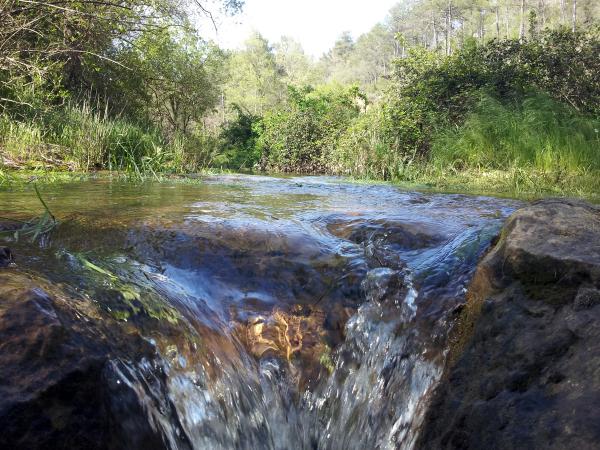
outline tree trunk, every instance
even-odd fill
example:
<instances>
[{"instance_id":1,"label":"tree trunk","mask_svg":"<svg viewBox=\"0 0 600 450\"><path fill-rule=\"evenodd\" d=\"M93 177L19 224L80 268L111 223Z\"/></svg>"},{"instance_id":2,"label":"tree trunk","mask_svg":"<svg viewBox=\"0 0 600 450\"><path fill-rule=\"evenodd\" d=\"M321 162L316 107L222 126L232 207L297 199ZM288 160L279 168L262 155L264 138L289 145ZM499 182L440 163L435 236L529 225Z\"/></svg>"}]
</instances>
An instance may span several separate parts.
<instances>
[{"instance_id":1,"label":"tree trunk","mask_svg":"<svg viewBox=\"0 0 600 450\"><path fill-rule=\"evenodd\" d=\"M485 12L483 8L480 9L479 32L479 36L481 41L483 42L485 37Z\"/></svg>"},{"instance_id":2,"label":"tree trunk","mask_svg":"<svg viewBox=\"0 0 600 450\"><path fill-rule=\"evenodd\" d=\"M572 32L574 33L576 30L577 10L577 0L573 0L572 19Z\"/></svg>"},{"instance_id":3,"label":"tree trunk","mask_svg":"<svg viewBox=\"0 0 600 450\"><path fill-rule=\"evenodd\" d=\"M445 22L445 54L448 55L449 53L449 17L448 8L446 9Z\"/></svg>"},{"instance_id":4,"label":"tree trunk","mask_svg":"<svg viewBox=\"0 0 600 450\"><path fill-rule=\"evenodd\" d=\"M438 41L437 26L435 17L435 13L432 13L432 17L433 37L433 45L435 50L437 50L438 46Z\"/></svg>"},{"instance_id":5,"label":"tree trunk","mask_svg":"<svg viewBox=\"0 0 600 450\"><path fill-rule=\"evenodd\" d=\"M499 7L498 4L495 8L496 30L496 37L499 41L500 38L500 34L499 11Z\"/></svg>"},{"instance_id":6,"label":"tree trunk","mask_svg":"<svg viewBox=\"0 0 600 450\"><path fill-rule=\"evenodd\" d=\"M445 45L445 49L446 55L450 55L451 53L451 47L450 43L451 33L451 16L452 12L451 10L452 6L452 2L448 2L448 5L446 9L446 16Z\"/></svg>"},{"instance_id":7,"label":"tree trunk","mask_svg":"<svg viewBox=\"0 0 600 450\"><path fill-rule=\"evenodd\" d=\"M540 13L541 19L541 26L542 30L545 26L546 20L546 9L545 0L539 0L538 4L538 8Z\"/></svg>"},{"instance_id":8,"label":"tree trunk","mask_svg":"<svg viewBox=\"0 0 600 450\"><path fill-rule=\"evenodd\" d=\"M560 0L560 20L561 24L564 24L565 23L566 15L566 0Z\"/></svg>"},{"instance_id":9,"label":"tree trunk","mask_svg":"<svg viewBox=\"0 0 600 450\"><path fill-rule=\"evenodd\" d=\"M521 0L520 15L519 42L523 42L524 37L525 33L525 0Z\"/></svg>"},{"instance_id":10,"label":"tree trunk","mask_svg":"<svg viewBox=\"0 0 600 450\"><path fill-rule=\"evenodd\" d=\"M509 17L509 5L507 0L505 7L505 15L506 33L506 39L509 39L509 31L510 26Z\"/></svg>"}]
</instances>

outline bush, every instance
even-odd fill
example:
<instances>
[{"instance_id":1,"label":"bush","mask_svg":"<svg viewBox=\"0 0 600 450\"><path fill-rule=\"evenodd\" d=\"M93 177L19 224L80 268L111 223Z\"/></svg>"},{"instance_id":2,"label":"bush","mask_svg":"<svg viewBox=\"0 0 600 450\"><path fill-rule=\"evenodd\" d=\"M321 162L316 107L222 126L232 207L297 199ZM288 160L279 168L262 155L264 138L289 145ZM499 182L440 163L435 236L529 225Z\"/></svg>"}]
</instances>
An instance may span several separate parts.
<instances>
[{"instance_id":1,"label":"bush","mask_svg":"<svg viewBox=\"0 0 600 450\"><path fill-rule=\"evenodd\" d=\"M557 30L543 32L538 39L521 43L515 40L493 41L480 47L473 41L468 41L463 48L452 56L441 56L423 49L412 49L408 57L397 61L393 88L389 92L385 102L392 126L387 131L392 135L386 140L398 143L395 151L408 156L416 151L419 155L427 155L433 138L442 130L450 126L459 126L481 98L482 92L502 102L509 101L521 102L532 88L546 92L548 96L559 102L568 104L581 113L596 115L600 114L600 59L596 57L600 51L600 40L595 32L585 33Z\"/></svg>"},{"instance_id":2,"label":"bush","mask_svg":"<svg viewBox=\"0 0 600 450\"><path fill-rule=\"evenodd\" d=\"M364 97L355 86L345 88L338 85L325 85L317 89L305 88L301 90L290 88L288 104L284 108L267 112L257 128L259 136L256 144L261 153L263 167L276 171L314 173L327 171L328 164L341 136L353 120L358 116Z\"/></svg>"},{"instance_id":3,"label":"bush","mask_svg":"<svg viewBox=\"0 0 600 450\"><path fill-rule=\"evenodd\" d=\"M257 165L260 161L260 152L255 145L258 138L258 132L257 125L261 118L244 110L238 105L233 106L236 116L235 120L226 123L223 128L220 134L219 153L214 160L212 164L218 167L224 167L232 169L251 169Z\"/></svg>"}]
</instances>

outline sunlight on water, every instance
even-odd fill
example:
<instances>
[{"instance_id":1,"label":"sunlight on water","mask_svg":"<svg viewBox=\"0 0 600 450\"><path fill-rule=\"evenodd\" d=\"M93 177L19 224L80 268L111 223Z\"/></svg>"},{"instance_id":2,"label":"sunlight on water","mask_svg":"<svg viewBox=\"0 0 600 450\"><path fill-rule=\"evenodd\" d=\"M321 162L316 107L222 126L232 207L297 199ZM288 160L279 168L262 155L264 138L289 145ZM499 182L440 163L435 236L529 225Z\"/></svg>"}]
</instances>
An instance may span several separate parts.
<instances>
[{"instance_id":1,"label":"sunlight on water","mask_svg":"<svg viewBox=\"0 0 600 450\"><path fill-rule=\"evenodd\" d=\"M318 449L412 448L431 392L443 369L449 328L477 261L517 202L490 198L403 192L393 187L346 184L330 178L312 177L280 179L266 177L228 176L210 178L199 184L155 184L136 186L103 180L51 187L43 194L61 223L42 248L12 242L20 265L70 287L95 301L99 309L147 339L156 353L133 360L115 359L103 372L110 389L110 408L124 433L136 446L155 433L167 448ZM30 191L0 194L0 208L16 218L35 214L37 206Z\"/></svg>"}]
</instances>

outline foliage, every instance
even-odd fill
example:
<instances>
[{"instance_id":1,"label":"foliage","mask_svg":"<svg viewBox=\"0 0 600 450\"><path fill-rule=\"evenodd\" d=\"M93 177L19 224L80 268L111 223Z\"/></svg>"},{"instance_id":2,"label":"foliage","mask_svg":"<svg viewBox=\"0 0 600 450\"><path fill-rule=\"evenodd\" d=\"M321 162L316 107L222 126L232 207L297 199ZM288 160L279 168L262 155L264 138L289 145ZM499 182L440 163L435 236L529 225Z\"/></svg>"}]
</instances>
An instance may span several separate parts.
<instances>
[{"instance_id":1,"label":"foliage","mask_svg":"<svg viewBox=\"0 0 600 450\"><path fill-rule=\"evenodd\" d=\"M168 139L164 137L158 129L135 124L129 121L109 116L85 103L81 106L69 106L39 120L33 121L17 121L6 115L0 117L0 153L6 159L10 160L14 166L26 168L60 168L72 170L87 170L107 168L113 170L124 170L140 176L144 173L195 170L210 163L210 144L201 133L186 135L176 135Z\"/></svg>"},{"instance_id":2,"label":"foliage","mask_svg":"<svg viewBox=\"0 0 600 450\"><path fill-rule=\"evenodd\" d=\"M557 186L583 184L584 180L591 180L600 169L600 146L598 138L598 105L600 65L593 55L597 53L598 39L593 33L585 34L559 30L542 32L538 41L493 41L481 47L473 41L451 56L445 56L420 48L409 49L406 57L397 61L394 81L385 99L354 120L342 136L328 166L331 172L370 178L435 183L482 171L503 171L511 177L495 176L487 179L497 181L496 189L504 183L533 190L533 180L550 189L553 183ZM585 181L589 189L596 185ZM467 181L474 185L474 176Z\"/></svg>"},{"instance_id":3,"label":"foliage","mask_svg":"<svg viewBox=\"0 0 600 450\"><path fill-rule=\"evenodd\" d=\"M258 136L259 122L261 117L243 110L239 105L232 105L237 114L235 118L224 125L220 135L220 149L219 154L212 163L216 166L237 169L253 169L260 161L260 152L257 148L256 143Z\"/></svg>"},{"instance_id":4,"label":"foliage","mask_svg":"<svg viewBox=\"0 0 600 450\"><path fill-rule=\"evenodd\" d=\"M567 102L579 111L597 114L600 96L600 61L595 57L600 47L600 41L595 34L574 33L561 30L544 32L539 40L520 43L514 40L493 41L483 47L472 43L453 55L445 57L422 49L412 49L407 57L396 61L395 83L386 100L386 108L395 127L389 130L397 144L395 151L405 155L414 154L427 155L433 136L443 128L460 124L478 100L483 90L495 98L520 100L530 88L536 88L546 92L558 101Z\"/></svg>"},{"instance_id":5,"label":"foliage","mask_svg":"<svg viewBox=\"0 0 600 450\"><path fill-rule=\"evenodd\" d=\"M133 87L133 92L123 91L127 98L145 98L145 111L135 110L163 129L173 133L189 133L217 103L220 96L219 87L224 81L224 71L225 57L222 51L212 44L204 42L190 30L184 30L177 33L168 29L141 34L126 55L128 64L136 69L136 76L141 77L142 82Z\"/></svg>"},{"instance_id":6,"label":"foliage","mask_svg":"<svg viewBox=\"0 0 600 450\"><path fill-rule=\"evenodd\" d=\"M276 64L285 84L293 86L302 86L319 84L323 79L323 75L312 59L304 51L300 43L287 36L283 36L278 42L274 44L273 49Z\"/></svg>"},{"instance_id":7,"label":"foliage","mask_svg":"<svg viewBox=\"0 0 600 450\"><path fill-rule=\"evenodd\" d=\"M583 116L568 105L561 104L543 94L530 94L523 101L517 103L513 101L503 103L485 94L461 127L447 130L434 140L431 158L435 165L461 170L468 168L500 169L507 170L513 167L530 168L540 171L552 173L559 177L563 174L576 172L580 170L600 170L600 119Z\"/></svg>"},{"instance_id":8,"label":"foliage","mask_svg":"<svg viewBox=\"0 0 600 450\"><path fill-rule=\"evenodd\" d=\"M370 108L365 114L360 115L343 133L327 167L331 172L374 179L400 179L415 161L416 154L402 154L395 150L397 146L392 135L389 130L396 125L391 122L391 115L383 105Z\"/></svg>"},{"instance_id":9,"label":"foliage","mask_svg":"<svg viewBox=\"0 0 600 450\"><path fill-rule=\"evenodd\" d=\"M358 116L364 97L356 86L346 88L339 85L326 85L315 89L308 87L301 89L290 87L287 105L283 108L268 112L263 118L258 129L259 135L257 145L261 152L263 166L275 171L312 173L325 171L327 162L335 148L341 135L353 119Z\"/></svg>"},{"instance_id":10,"label":"foliage","mask_svg":"<svg viewBox=\"0 0 600 450\"><path fill-rule=\"evenodd\" d=\"M181 170L185 167L209 163L216 148L212 139L206 139L204 119L218 103L225 76L225 54L215 46L200 39L191 24L195 9L206 11L202 2L180 2L176 0L124 0L117 2L85 0L51 0L44 2L17 0L0 0L0 104L1 150L21 166L30 164L66 167L124 169L137 173L159 170ZM238 11L243 2L236 0L213 1L232 13Z\"/></svg>"},{"instance_id":11,"label":"foliage","mask_svg":"<svg viewBox=\"0 0 600 450\"><path fill-rule=\"evenodd\" d=\"M237 105L253 114L261 115L284 102L286 94L286 86L283 79L284 71L277 63L273 49L267 40L258 33L254 33L248 38L242 51L236 52L230 58L230 79L226 86L225 96L231 104Z\"/></svg>"}]
</instances>

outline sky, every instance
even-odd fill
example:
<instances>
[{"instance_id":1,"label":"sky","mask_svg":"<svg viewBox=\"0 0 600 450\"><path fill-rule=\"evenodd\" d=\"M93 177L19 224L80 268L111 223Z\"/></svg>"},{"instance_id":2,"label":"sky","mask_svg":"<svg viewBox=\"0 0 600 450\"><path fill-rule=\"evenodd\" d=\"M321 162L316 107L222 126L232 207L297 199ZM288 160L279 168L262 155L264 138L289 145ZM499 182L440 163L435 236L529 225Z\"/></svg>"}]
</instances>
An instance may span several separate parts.
<instances>
[{"instance_id":1,"label":"sky","mask_svg":"<svg viewBox=\"0 0 600 450\"><path fill-rule=\"evenodd\" d=\"M350 31L354 38L368 31L376 24L384 20L389 10L398 0L247 0L242 13L232 18L218 18L218 31L216 35L210 22L200 24L203 36L216 40L222 47L232 49L239 48L253 30L258 31L271 42L278 41L282 35L290 36L301 43L306 53L318 57L332 47L336 39L345 31Z\"/></svg>"}]
</instances>

